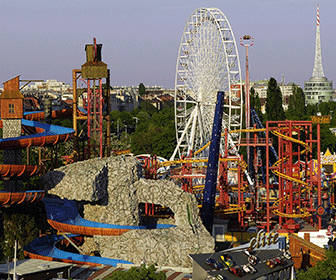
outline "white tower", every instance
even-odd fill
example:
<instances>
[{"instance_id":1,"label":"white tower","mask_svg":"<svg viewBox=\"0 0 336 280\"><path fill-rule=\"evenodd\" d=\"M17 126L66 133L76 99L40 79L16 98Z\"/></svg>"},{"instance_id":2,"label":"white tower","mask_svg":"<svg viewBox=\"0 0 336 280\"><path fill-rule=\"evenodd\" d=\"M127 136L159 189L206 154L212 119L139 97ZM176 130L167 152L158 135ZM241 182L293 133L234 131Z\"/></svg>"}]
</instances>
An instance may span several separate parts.
<instances>
[{"instance_id":1,"label":"white tower","mask_svg":"<svg viewBox=\"0 0 336 280\"><path fill-rule=\"evenodd\" d=\"M315 52L315 56L313 72L312 76L308 81L304 83L304 91L306 99L306 104L314 104L322 102L330 102L333 98L333 94L332 81L328 81L324 74L322 63L322 56L320 34L320 22L319 5L317 5L316 30Z\"/></svg>"},{"instance_id":2,"label":"white tower","mask_svg":"<svg viewBox=\"0 0 336 280\"><path fill-rule=\"evenodd\" d=\"M324 73L322 63L321 45L320 36L320 23L319 8L319 4L317 7L316 30L316 35L315 52L315 56L313 72L312 77L317 78L322 78L324 77Z\"/></svg>"}]
</instances>

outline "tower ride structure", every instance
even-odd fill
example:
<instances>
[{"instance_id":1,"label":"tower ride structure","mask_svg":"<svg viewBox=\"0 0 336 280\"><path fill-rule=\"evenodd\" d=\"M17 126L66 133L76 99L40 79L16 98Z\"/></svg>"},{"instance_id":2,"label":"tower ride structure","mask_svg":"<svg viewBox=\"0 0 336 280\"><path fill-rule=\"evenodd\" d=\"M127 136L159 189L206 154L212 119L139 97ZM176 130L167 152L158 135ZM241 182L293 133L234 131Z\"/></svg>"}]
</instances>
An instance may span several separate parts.
<instances>
[{"instance_id":1,"label":"tower ride structure","mask_svg":"<svg viewBox=\"0 0 336 280\"><path fill-rule=\"evenodd\" d=\"M306 98L306 104L315 104L321 102L327 102L332 101L333 97L333 88L332 81L330 81L326 78L323 70L322 61L322 54L320 34L320 22L319 5L317 6L316 25L316 30L315 51L315 55L313 71L312 76L308 81L304 83L304 91Z\"/></svg>"},{"instance_id":2,"label":"tower ride structure","mask_svg":"<svg viewBox=\"0 0 336 280\"><path fill-rule=\"evenodd\" d=\"M250 95L249 74L249 66L248 51L249 47L253 46L254 44L254 38L249 35L244 35L244 36L240 38L240 45L244 47L245 49L245 58L246 56L245 63L246 72L245 77L245 124L246 128L250 128L251 112L250 99ZM249 171L251 172L251 167L250 169L251 164L250 157L250 150L248 146L247 149L247 163L249 167ZM249 136L249 132L247 132L247 138L251 138Z\"/></svg>"},{"instance_id":3,"label":"tower ride structure","mask_svg":"<svg viewBox=\"0 0 336 280\"><path fill-rule=\"evenodd\" d=\"M100 156L109 155L110 149L110 72L106 65L102 60L102 56L101 52L102 48L102 44L97 44L95 37L92 44L88 44L85 46L86 56L86 63L81 66L81 69L74 69L72 73L73 83L73 126L77 140L76 150L79 151L79 144L78 137L83 133L79 131L78 121L82 121L86 124L87 130L87 148L83 147L84 153L83 159L93 156ZM84 85L81 89L78 85L80 80ZM105 86L103 86L103 79L105 79ZM105 120L106 122L106 126L102 125Z\"/></svg>"}]
</instances>

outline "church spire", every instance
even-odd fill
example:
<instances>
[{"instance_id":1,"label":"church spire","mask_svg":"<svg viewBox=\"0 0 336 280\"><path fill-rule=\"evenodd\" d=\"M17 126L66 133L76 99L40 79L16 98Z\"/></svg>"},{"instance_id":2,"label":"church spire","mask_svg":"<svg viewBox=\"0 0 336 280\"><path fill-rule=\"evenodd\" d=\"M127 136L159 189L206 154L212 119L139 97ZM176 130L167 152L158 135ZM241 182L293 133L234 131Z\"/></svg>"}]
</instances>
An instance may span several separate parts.
<instances>
[{"instance_id":1,"label":"church spire","mask_svg":"<svg viewBox=\"0 0 336 280\"><path fill-rule=\"evenodd\" d=\"M319 5L317 5L317 9L316 28L316 34L315 53L315 58L313 72L312 78L320 78L324 77L324 73L322 63L321 47L320 34L320 22L319 9Z\"/></svg>"}]
</instances>

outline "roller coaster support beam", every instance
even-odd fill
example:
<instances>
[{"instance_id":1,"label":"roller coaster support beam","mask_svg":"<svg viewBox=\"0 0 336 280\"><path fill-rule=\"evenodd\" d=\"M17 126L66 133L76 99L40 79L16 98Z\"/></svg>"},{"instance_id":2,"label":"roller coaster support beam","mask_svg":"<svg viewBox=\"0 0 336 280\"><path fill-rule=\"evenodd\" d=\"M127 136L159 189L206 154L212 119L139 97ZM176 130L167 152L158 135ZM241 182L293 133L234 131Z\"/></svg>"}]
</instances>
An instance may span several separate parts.
<instances>
[{"instance_id":1,"label":"roller coaster support beam","mask_svg":"<svg viewBox=\"0 0 336 280\"><path fill-rule=\"evenodd\" d=\"M318 167L319 167L318 170L318 205L320 205L322 204L321 187L321 159L320 142L320 125L318 122L317 127L317 149ZM322 220L320 216L318 216L318 225L319 229L322 229Z\"/></svg>"},{"instance_id":2,"label":"roller coaster support beam","mask_svg":"<svg viewBox=\"0 0 336 280\"><path fill-rule=\"evenodd\" d=\"M106 111L106 117L105 115L106 123L106 141L107 149L106 154L108 158L110 156L111 144L111 129L110 110L111 107L110 102L110 88L111 90L110 83L110 69L108 69L108 74L106 80L106 84L107 88L106 97L107 98L106 103L107 104Z\"/></svg>"},{"instance_id":3,"label":"roller coaster support beam","mask_svg":"<svg viewBox=\"0 0 336 280\"><path fill-rule=\"evenodd\" d=\"M269 178L270 174L269 159L269 144L268 146L269 140L269 132L268 134L269 128L269 124L270 123L266 122L266 132L267 130L266 137L266 210L267 232L270 232L270 194L269 187L270 189Z\"/></svg>"},{"instance_id":4,"label":"roller coaster support beam","mask_svg":"<svg viewBox=\"0 0 336 280\"><path fill-rule=\"evenodd\" d=\"M205 185L203 195L203 200L201 212L201 215L203 223L209 232L212 233L214 211L216 191L219 156L220 144L221 133L222 123L223 107L224 97L224 92L219 91L217 95L217 99L214 117L212 133L211 141L209 150L208 167L207 166Z\"/></svg>"},{"instance_id":5,"label":"roller coaster support beam","mask_svg":"<svg viewBox=\"0 0 336 280\"><path fill-rule=\"evenodd\" d=\"M79 147L78 136L78 122L80 117L78 113L78 100L79 96L78 95L77 82L81 75L81 70L79 69L73 69L72 72L72 77L73 97L73 128L75 131L74 136L75 134L75 144L74 151L79 155L80 155L79 151L80 151ZM87 117L85 116L84 118L86 119Z\"/></svg>"}]
</instances>

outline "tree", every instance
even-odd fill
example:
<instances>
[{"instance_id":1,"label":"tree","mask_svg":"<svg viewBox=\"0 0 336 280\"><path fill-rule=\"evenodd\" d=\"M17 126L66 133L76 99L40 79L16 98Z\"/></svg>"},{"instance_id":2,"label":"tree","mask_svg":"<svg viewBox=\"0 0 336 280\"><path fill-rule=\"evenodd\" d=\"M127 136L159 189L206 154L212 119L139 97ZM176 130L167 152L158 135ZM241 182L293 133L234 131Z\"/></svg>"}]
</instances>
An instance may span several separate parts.
<instances>
[{"instance_id":1,"label":"tree","mask_svg":"<svg viewBox=\"0 0 336 280\"><path fill-rule=\"evenodd\" d=\"M336 102L329 101L331 102L323 102L318 104L318 111L323 115L329 115L336 111Z\"/></svg>"},{"instance_id":2,"label":"tree","mask_svg":"<svg viewBox=\"0 0 336 280\"><path fill-rule=\"evenodd\" d=\"M297 279L300 280L323 280L336 279L336 273L335 275L336 267L336 251L332 250L328 250L326 254L327 258L323 261L318 262L314 267L309 268L305 271L300 271L297 275Z\"/></svg>"},{"instance_id":3,"label":"tree","mask_svg":"<svg viewBox=\"0 0 336 280\"><path fill-rule=\"evenodd\" d=\"M299 87L295 85L293 85L293 95L290 96L289 99L288 109L286 113L286 117L291 120L303 120L307 117L306 116L305 97L302 88Z\"/></svg>"},{"instance_id":4,"label":"tree","mask_svg":"<svg viewBox=\"0 0 336 280\"><path fill-rule=\"evenodd\" d=\"M261 106L261 102L258 93L255 93L255 91L253 87L252 87L250 91L250 99L251 109L254 108L260 120L262 121L263 113L262 115Z\"/></svg>"},{"instance_id":5,"label":"tree","mask_svg":"<svg viewBox=\"0 0 336 280\"><path fill-rule=\"evenodd\" d=\"M146 94L146 89L143 83L140 83L139 86L139 95L141 96L145 94Z\"/></svg>"},{"instance_id":6,"label":"tree","mask_svg":"<svg viewBox=\"0 0 336 280\"><path fill-rule=\"evenodd\" d=\"M318 110L317 104L307 104L306 109L306 111L308 119L310 119L310 117L317 114Z\"/></svg>"},{"instance_id":7,"label":"tree","mask_svg":"<svg viewBox=\"0 0 336 280\"><path fill-rule=\"evenodd\" d=\"M328 125L321 125L320 135L321 139L321 151L326 151L328 147L331 151L336 151L335 146L336 148L336 136L329 130L330 126Z\"/></svg>"},{"instance_id":8,"label":"tree","mask_svg":"<svg viewBox=\"0 0 336 280\"><path fill-rule=\"evenodd\" d=\"M24 259L23 248L38 236L40 229L44 230L48 227L47 224L43 204L39 202L28 207L19 205L13 206L9 208L2 208L1 213L1 226L0 251L0 255L2 260L12 260L14 253L14 246L15 240L17 240L18 248L17 255L19 259Z\"/></svg>"},{"instance_id":9,"label":"tree","mask_svg":"<svg viewBox=\"0 0 336 280\"><path fill-rule=\"evenodd\" d=\"M174 109L172 105L158 112L152 113L146 112L147 114L140 112L136 115L140 117L135 132L132 136L131 149L134 154L143 154L141 153L155 154L167 158L169 158L173 152L176 145L176 139L174 117Z\"/></svg>"},{"instance_id":10,"label":"tree","mask_svg":"<svg viewBox=\"0 0 336 280\"><path fill-rule=\"evenodd\" d=\"M267 93L266 104L266 114L267 120L272 121L283 120L285 119L285 115L284 110L282 104L282 94L280 89L277 84L277 81L273 78L271 77L268 83Z\"/></svg>"},{"instance_id":11,"label":"tree","mask_svg":"<svg viewBox=\"0 0 336 280\"><path fill-rule=\"evenodd\" d=\"M142 265L139 267L133 267L130 269L126 271L117 271L113 273L110 277L106 278L108 280L164 280L166 279L166 275L163 271L157 272L155 266L153 265L146 267L146 265Z\"/></svg>"}]
</instances>

